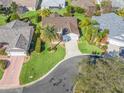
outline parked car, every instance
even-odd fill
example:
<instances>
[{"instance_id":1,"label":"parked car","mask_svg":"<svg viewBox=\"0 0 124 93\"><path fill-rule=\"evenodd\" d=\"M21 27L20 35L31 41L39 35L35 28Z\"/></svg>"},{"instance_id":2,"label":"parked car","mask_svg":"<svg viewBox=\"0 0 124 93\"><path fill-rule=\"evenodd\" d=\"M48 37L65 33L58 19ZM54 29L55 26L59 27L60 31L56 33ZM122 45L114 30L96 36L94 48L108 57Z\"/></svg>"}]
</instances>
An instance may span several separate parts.
<instances>
[{"instance_id":1,"label":"parked car","mask_svg":"<svg viewBox=\"0 0 124 93\"><path fill-rule=\"evenodd\" d=\"M121 47L119 51L119 56L120 56L124 58L124 47Z\"/></svg>"}]
</instances>

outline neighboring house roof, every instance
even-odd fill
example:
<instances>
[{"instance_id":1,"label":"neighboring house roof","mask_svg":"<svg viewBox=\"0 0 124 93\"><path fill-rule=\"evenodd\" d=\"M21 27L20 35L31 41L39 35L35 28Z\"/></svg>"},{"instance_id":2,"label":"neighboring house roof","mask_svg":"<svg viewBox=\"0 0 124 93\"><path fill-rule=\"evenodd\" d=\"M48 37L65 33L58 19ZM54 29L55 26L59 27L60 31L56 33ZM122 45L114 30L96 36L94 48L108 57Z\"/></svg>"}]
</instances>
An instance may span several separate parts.
<instances>
[{"instance_id":1,"label":"neighboring house roof","mask_svg":"<svg viewBox=\"0 0 124 93\"><path fill-rule=\"evenodd\" d=\"M18 20L14 20L16 21L13 21L9 23L4 26L1 26L0 29L0 43L5 43L3 42L8 43L9 48L8 46L7 50L10 50L14 48L18 48L22 49L26 51L28 50L28 45L29 47L30 40L32 36L33 31L33 27L31 26L29 26L29 24Z\"/></svg>"},{"instance_id":2,"label":"neighboring house roof","mask_svg":"<svg viewBox=\"0 0 124 93\"><path fill-rule=\"evenodd\" d=\"M65 7L65 0L42 0L41 7L44 8L57 7L63 7L61 8Z\"/></svg>"},{"instance_id":3,"label":"neighboring house roof","mask_svg":"<svg viewBox=\"0 0 124 93\"><path fill-rule=\"evenodd\" d=\"M10 6L12 2L16 2L16 4L18 4L20 6L25 6L29 8L36 8L38 4L39 0L30 0L32 1L26 0L0 0L0 4L1 4L6 7Z\"/></svg>"},{"instance_id":4,"label":"neighboring house roof","mask_svg":"<svg viewBox=\"0 0 124 93\"><path fill-rule=\"evenodd\" d=\"M76 18L72 17L62 17L56 16L58 17L51 16L50 17L46 17L46 18L42 20L42 24L43 26L50 25L54 26L57 32L58 32L62 31L60 30L66 28L68 29L70 33L74 33L79 35L79 32Z\"/></svg>"},{"instance_id":5,"label":"neighboring house roof","mask_svg":"<svg viewBox=\"0 0 124 93\"><path fill-rule=\"evenodd\" d=\"M12 1L17 3L17 4L21 6L25 6L29 8L37 8L38 2L40 0L30 0L32 1L28 0L12 0Z\"/></svg>"},{"instance_id":6,"label":"neighboring house roof","mask_svg":"<svg viewBox=\"0 0 124 93\"><path fill-rule=\"evenodd\" d=\"M105 28L109 29L110 32L108 33L110 33L109 36L111 39L120 40L118 41L123 41L124 43L124 19L123 18L119 16L114 13L110 13L106 14L102 14L101 16L93 16L92 19L96 20L99 24L100 22L100 27L101 29L105 29Z\"/></svg>"},{"instance_id":7,"label":"neighboring house roof","mask_svg":"<svg viewBox=\"0 0 124 93\"><path fill-rule=\"evenodd\" d=\"M112 6L115 7L124 8L124 0L112 0Z\"/></svg>"},{"instance_id":8,"label":"neighboring house roof","mask_svg":"<svg viewBox=\"0 0 124 93\"><path fill-rule=\"evenodd\" d=\"M72 5L76 6L87 9L88 8L92 6L94 7L95 5L92 0L72 0Z\"/></svg>"},{"instance_id":9,"label":"neighboring house roof","mask_svg":"<svg viewBox=\"0 0 124 93\"><path fill-rule=\"evenodd\" d=\"M11 6L10 5L12 2L12 0L0 0L0 4L4 6L5 7Z\"/></svg>"}]
</instances>

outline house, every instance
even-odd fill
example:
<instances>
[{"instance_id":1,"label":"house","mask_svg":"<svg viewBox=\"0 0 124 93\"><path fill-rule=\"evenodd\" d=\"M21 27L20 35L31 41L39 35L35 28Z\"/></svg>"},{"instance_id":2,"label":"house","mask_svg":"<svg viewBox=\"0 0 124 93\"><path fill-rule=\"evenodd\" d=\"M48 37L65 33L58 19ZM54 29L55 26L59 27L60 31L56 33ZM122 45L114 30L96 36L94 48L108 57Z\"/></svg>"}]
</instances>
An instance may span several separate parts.
<instances>
[{"instance_id":1,"label":"house","mask_svg":"<svg viewBox=\"0 0 124 93\"><path fill-rule=\"evenodd\" d=\"M41 7L43 10L45 8L52 9L65 8L65 2L67 1L63 0L42 0Z\"/></svg>"},{"instance_id":2,"label":"house","mask_svg":"<svg viewBox=\"0 0 124 93\"><path fill-rule=\"evenodd\" d=\"M112 6L116 8L124 8L124 0L112 0Z\"/></svg>"},{"instance_id":3,"label":"house","mask_svg":"<svg viewBox=\"0 0 124 93\"><path fill-rule=\"evenodd\" d=\"M69 41L67 39L69 38L71 40L78 40L79 38L79 32L76 18L72 17L63 17L55 15L50 15L52 16L46 17L46 18L42 20L42 26L44 27L48 25L50 26L54 26L55 30L58 34L60 37L61 38L63 39L61 40Z\"/></svg>"},{"instance_id":4,"label":"house","mask_svg":"<svg viewBox=\"0 0 124 93\"><path fill-rule=\"evenodd\" d=\"M25 7L30 10L35 10L37 8L39 1L40 0L30 0L32 1L24 0L0 0L0 4L4 6L5 7L9 7L13 1L14 2L17 4L17 5L23 7L21 6Z\"/></svg>"},{"instance_id":5,"label":"house","mask_svg":"<svg viewBox=\"0 0 124 93\"><path fill-rule=\"evenodd\" d=\"M16 56L14 55L19 56L23 56L21 55L25 56L27 54L28 50L29 49L33 34L34 30L32 26L29 26L29 23L26 23L22 21L16 20L14 21L13 21L5 25L0 27L0 45L4 46L8 55Z\"/></svg>"},{"instance_id":6,"label":"house","mask_svg":"<svg viewBox=\"0 0 124 93\"><path fill-rule=\"evenodd\" d=\"M114 13L110 13L106 14L102 14L101 16L93 16L92 19L97 21L100 25L101 30L102 29L106 29L105 28L109 29L110 33L109 31L109 41L108 39L109 45L109 50L114 50L118 51L120 47L124 47L124 22L123 18L119 16Z\"/></svg>"},{"instance_id":7,"label":"house","mask_svg":"<svg viewBox=\"0 0 124 93\"><path fill-rule=\"evenodd\" d=\"M72 0L72 3L70 3L74 6L80 7L86 10L86 14L90 16L91 16L95 13L96 9L96 7L92 0Z\"/></svg>"}]
</instances>

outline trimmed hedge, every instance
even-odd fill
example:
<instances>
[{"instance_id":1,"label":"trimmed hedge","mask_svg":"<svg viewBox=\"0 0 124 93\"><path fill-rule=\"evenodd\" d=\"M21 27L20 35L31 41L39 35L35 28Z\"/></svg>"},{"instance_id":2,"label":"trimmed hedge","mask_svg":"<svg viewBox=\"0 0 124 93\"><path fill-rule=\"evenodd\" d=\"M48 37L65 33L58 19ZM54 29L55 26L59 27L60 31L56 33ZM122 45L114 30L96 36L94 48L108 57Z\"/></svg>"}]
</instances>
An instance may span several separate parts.
<instances>
[{"instance_id":1,"label":"trimmed hedge","mask_svg":"<svg viewBox=\"0 0 124 93\"><path fill-rule=\"evenodd\" d=\"M39 53L41 52L41 39L42 38L38 37L36 42L35 49L36 52Z\"/></svg>"},{"instance_id":2,"label":"trimmed hedge","mask_svg":"<svg viewBox=\"0 0 124 93\"><path fill-rule=\"evenodd\" d=\"M0 69L2 70L6 69L7 64L6 63L4 60L0 60Z\"/></svg>"}]
</instances>

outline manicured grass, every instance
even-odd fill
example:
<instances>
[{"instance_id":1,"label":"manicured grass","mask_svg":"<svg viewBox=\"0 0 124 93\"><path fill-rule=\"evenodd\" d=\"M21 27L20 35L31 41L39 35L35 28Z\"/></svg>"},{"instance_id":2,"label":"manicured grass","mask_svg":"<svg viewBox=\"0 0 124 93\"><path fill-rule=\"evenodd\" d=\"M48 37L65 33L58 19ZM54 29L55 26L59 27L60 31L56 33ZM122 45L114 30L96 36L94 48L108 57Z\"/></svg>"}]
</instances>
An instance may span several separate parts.
<instances>
[{"instance_id":1,"label":"manicured grass","mask_svg":"<svg viewBox=\"0 0 124 93\"><path fill-rule=\"evenodd\" d=\"M102 50L99 48L93 45L91 45L85 40L80 40L78 44L79 50L83 53L85 53L92 54L93 52L102 53Z\"/></svg>"},{"instance_id":2,"label":"manicured grass","mask_svg":"<svg viewBox=\"0 0 124 93\"><path fill-rule=\"evenodd\" d=\"M3 74L3 72L0 68L0 79L1 81Z\"/></svg>"},{"instance_id":3,"label":"manicured grass","mask_svg":"<svg viewBox=\"0 0 124 93\"><path fill-rule=\"evenodd\" d=\"M20 19L29 18L33 24L37 24L38 20L38 15L37 11L29 11L25 13L19 16L22 18Z\"/></svg>"},{"instance_id":4,"label":"manicured grass","mask_svg":"<svg viewBox=\"0 0 124 93\"><path fill-rule=\"evenodd\" d=\"M55 12L59 14L60 15L65 15L63 14L67 12L66 8L61 8L63 9L52 9L51 12Z\"/></svg>"},{"instance_id":5,"label":"manicured grass","mask_svg":"<svg viewBox=\"0 0 124 93\"><path fill-rule=\"evenodd\" d=\"M84 20L82 19L86 18L84 14L81 14L76 12L75 14L74 12L74 17L78 19L79 20Z\"/></svg>"},{"instance_id":6,"label":"manicured grass","mask_svg":"<svg viewBox=\"0 0 124 93\"><path fill-rule=\"evenodd\" d=\"M41 77L49 71L60 61L64 58L65 54L65 49L60 46L58 46L57 51L53 53L50 53L47 49L47 48L41 53L39 54L35 52L34 51L31 55L31 60L30 58L29 62L25 63L23 66L20 77L20 82L21 84L25 84L35 80Z\"/></svg>"},{"instance_id":7,"label":"manicured grass","mask_svg":"<svg viewBox=\"0 0 124 93\"><path fill-rule=\"evenodd\" d=\"M0 15L0 26L6 24L6 21L7 17L3 15Z\"/></svg>"}]
</instances>

